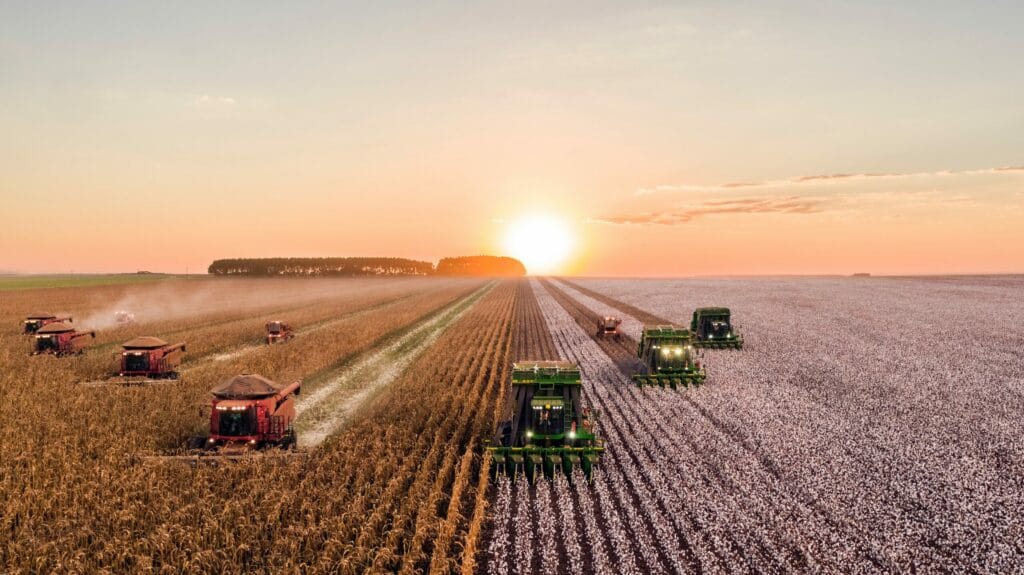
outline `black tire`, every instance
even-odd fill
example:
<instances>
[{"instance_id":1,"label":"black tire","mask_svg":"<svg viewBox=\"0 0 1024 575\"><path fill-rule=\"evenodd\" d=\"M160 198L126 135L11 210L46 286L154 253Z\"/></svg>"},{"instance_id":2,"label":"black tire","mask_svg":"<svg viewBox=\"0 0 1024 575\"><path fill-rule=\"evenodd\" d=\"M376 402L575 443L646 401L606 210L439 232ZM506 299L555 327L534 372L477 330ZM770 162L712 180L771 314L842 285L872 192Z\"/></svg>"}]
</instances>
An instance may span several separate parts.
<instances>
[{"instance_id":1,"label":"black tire","mask_svg":"<svg viewBox=\"0 0 1024 575\"><path fill-rule=\"evenodd\" d=\"M198 436L195 436L188 438L186 444L189 450L201 450L207 448L207 438Z\"/></svg>"}]
</instances>

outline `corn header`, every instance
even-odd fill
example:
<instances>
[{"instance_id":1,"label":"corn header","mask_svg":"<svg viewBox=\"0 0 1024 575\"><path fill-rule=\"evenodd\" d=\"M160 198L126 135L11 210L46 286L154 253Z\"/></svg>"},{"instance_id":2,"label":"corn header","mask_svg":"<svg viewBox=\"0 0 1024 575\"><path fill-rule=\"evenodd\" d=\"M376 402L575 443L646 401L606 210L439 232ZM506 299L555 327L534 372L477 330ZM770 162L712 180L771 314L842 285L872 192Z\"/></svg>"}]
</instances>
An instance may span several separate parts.
<instances>
[{"instance_id":1,"label":"corn header","mask_svg":"<svg viewBox=\"0 0 1024 575\"><path fill-rule=\"evenodd\" d=\"M680 386L686 387L703 383L706 377L706 371L701 365L696 355L696 350L691 343L691 334L687 328L670 325L661 326L644 326L638 347L637 354L643 364L642 372L633 375L634 382L641 386L654 385L676 389Z\"/></svg>"},{"instance_id":2,"label":"corn header","mask_svg":"<svg viewBox=\"0 0 1024 575\"><path fill-rule=\"evenodd\" d=\"M581 405L581 381L580 369L574 363L563 361L524 361L513 364L512 374L512 399L515 409L512 420L500 422L494 442L486 448L492 453L494 474L507 474L515 477L523 473L531 483L541 474L548 477L560 472L570 475L575 468L580 468L588 478L592 477L604 448L596 429L596 414Z\"/></svg>"},{"instance_id":3,"label":"corn header","mask_svg":"<svg viewBox=\"0 0 1024 575\"><path fill-rule=\"evenodd\" d=\"M695 337L694 345L698 347L713 348L722 348L741 349L744 341L731 323L731 314L729 308L717 307L704 307L696 309L693 313L690 329Z\"/></svg>"}]
</instances>

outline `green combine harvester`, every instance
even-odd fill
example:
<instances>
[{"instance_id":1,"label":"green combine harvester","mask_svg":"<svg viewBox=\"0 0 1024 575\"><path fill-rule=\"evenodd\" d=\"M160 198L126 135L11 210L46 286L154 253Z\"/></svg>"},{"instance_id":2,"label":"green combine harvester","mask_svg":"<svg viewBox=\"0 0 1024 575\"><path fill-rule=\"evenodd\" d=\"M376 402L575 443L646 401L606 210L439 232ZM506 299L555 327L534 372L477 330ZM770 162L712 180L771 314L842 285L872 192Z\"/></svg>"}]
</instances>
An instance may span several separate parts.
<instances>
[{"instance_id":1,"label":"green combine harvester","mask_svg":"<svg viewBox=\"0 0 1024 575\"><path fill-rule=\"evenodd\" d=\"M512 374L512 398L515 408L512 421L500 422L494 442L486 448L492 453L494 475L505 473L515 478L524 473L531 483L541 474L550 477L560 471L569 476L575 468L580 468L588 478L592 478L604 448L596 432L596 414L583 407L581 401L581 377L579 368L574 363L563 361L523 361L514 363Z\"/></svg>"},{"instance_id":2,"label":"green combine harvester","mask_svg":"<svg viewBox=\"0 0 1024 575\"><path fill-rule=\"evenodd\" d=\"M704 307L696 309L693 313L690 330L695 336L694 346L708 348L718 348L741 349L744 341L732 325L730 309L721 307Z\"/></svg>"},{"instance_id":3,"label":"green combine harvester","mask_svg":"<svg viewBox=\"0 0 1024 575\"><path fill-rule=\"evenodd\" d=\"M658 326L644 326L638 348L637 355L643 363L643 372L633 375L634 382L641 386L654 385L676 389L681 386L685 387L702 384L706 377L706 371L700 364L696 357L696 350L691 343L691 334L686 328L672 325L660 325Z\"/></svg>"}]
</instances>

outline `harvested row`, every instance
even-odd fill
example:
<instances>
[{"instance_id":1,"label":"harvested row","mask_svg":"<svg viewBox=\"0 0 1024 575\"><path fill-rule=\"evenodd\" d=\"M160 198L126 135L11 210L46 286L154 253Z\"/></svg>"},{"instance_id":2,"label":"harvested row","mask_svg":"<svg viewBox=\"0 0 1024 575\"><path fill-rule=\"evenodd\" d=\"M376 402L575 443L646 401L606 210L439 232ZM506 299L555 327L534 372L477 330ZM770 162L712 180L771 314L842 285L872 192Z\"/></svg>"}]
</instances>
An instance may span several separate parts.
<instances>
[{"instance_id":1,"label":"harvested row","mask_svg":"<svg viewBox=\"0 0 1024 575\"><path fill-rule=\"evenodd\" d=\"M768 509L792 503L800 518L761 526L771 538L793 533L807 543L809 560L844 570L904 571L914 569L1002 572L1021 562L1020 531L1013 520L1024 508L1021 478L1024 467L1021 428L1011 422L1024 415L1019 322L1024 320L1024 307L1011 286L946 280L796 280L713 280L630 282L588 281L584 283L681 323L696 306L723 302L734 310L747 341L742 353L708 350L709 383L698 391L663 398L664 408L671 420L697 432L695 445L712 453L716 445L729 464L740 464L734 491L763 499Z\"/></svg>"},{"instance_id":2,"label":"harvested row","mask_svg":"<svg viewBox=\"0 0 1024 575\"><path fill-rule=\"evenodd\" d=\"M476 501L476 491L487 488L486 478L478 472L478 438L493 426L492 415L507 368L515 292L512 284L502 284L494 289L451 328L343 432L325 444L325 458L318 467L337 469L344 490L317 489L324 496L318 501L301 501L298 517L310 514L324 517L321 526L330 536L314 556L313 570L325 572L360 573L367 570L410 572L421 569L439 573L458 571L463 561L461 550L471 545L467 539L472 527L464 511ZM378 435L385 421L386 437Z\"/></svg>"}]
</instances>

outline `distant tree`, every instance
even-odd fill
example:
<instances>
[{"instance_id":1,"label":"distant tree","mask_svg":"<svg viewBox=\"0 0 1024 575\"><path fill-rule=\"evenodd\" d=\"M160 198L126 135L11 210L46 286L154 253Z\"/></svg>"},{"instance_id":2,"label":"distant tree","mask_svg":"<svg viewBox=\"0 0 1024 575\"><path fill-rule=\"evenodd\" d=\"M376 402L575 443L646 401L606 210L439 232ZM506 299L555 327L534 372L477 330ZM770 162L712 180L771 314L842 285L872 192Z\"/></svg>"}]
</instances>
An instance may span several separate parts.
<instances>
[{"instance_id":1,"label":"distant tree","mask_svg":"<svg viewBox=\"0 0 1024 575\"><path fill-rule=\"evenodd\" d=\"M496 256L467 256L459 257L444 258L439 261L436 270L437 275L452 276L487 276L508 277L523 276L526 272L524 265L519 261L513 258Z\"/></svg>"},{"instance_id":2,"label":"distant tree","mask_svg":"<svg viewBox=\"0 0 1024 575\"><path fill-rule=\"evenodd\" d=\"M432 263L400 258L374 257L351 257L349 258L240 258L216 260L209 265L208 273L215 275L256 276L268 277L281 276L320 277L429 275L434 272Z\"/></svg>"}]
</instances>

